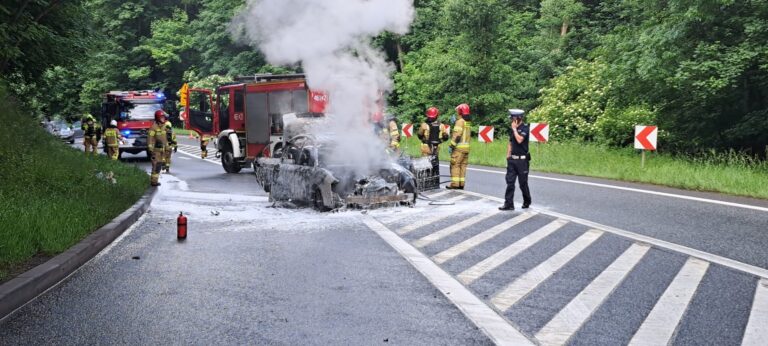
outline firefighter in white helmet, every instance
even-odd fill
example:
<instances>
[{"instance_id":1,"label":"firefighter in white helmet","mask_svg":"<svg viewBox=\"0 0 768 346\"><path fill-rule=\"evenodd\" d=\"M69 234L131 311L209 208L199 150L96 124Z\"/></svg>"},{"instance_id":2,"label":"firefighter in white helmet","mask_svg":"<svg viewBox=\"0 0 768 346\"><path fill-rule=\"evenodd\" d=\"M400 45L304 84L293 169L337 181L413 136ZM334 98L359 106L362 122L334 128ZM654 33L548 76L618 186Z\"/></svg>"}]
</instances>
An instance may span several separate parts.
<instances>
[{"instance_id":1,"label":"firefighter in white helmet","mask_svg":"<svg viewBox=\"0 0 768 346\"><path fill-rule=\"evenodd\" d=\"M122 139L122 136L119 131L117 127L117 120L111 120L108 127L104 132L105 146L105 151L108 157L113 160L118 160L119 156L119 144Z\"/></svg>"}]
</instances>

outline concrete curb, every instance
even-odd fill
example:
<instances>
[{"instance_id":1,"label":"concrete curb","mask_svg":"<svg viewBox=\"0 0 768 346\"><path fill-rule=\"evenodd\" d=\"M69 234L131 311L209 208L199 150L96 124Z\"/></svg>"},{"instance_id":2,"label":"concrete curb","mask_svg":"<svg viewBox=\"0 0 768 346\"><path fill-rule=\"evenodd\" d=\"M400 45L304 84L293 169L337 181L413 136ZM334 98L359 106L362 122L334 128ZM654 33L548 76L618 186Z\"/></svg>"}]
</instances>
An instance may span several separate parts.
<instances>
[{"instance_id":1,"label":"concrete curb","mask_svg":"<svg viewBox=\"0 0 768 346\"><path fill-rule=\"evenodd\" d=\"M148 209L157 189L151 187L136 203L109 223L92 233L71 248L40 265L35 267L0 286L0 321L22 306L50 288L54 286L92 258L119 236L141 217Z\"/></svg>"}]
</instances>

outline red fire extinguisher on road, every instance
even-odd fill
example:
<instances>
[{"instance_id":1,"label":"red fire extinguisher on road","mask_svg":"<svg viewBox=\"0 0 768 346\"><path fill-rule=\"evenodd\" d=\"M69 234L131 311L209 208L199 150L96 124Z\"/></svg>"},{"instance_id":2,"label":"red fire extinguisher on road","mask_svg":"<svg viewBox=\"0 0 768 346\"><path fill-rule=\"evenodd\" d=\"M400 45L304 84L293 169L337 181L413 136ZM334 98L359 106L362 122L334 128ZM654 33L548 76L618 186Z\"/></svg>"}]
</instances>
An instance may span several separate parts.
<instances>
[{"instance_id":1,"label":"red fire extinguisher on road","mask_svg":"<svg viewBox=\"0 0 768 346\"><path fill-rule=\"evenodd\" d=\"M178 240L182 240L186 239L187 233L187 219L183 214L183 212L180 212L179 216L177 218L177 236Z\"/></svg>"}]
</instances>

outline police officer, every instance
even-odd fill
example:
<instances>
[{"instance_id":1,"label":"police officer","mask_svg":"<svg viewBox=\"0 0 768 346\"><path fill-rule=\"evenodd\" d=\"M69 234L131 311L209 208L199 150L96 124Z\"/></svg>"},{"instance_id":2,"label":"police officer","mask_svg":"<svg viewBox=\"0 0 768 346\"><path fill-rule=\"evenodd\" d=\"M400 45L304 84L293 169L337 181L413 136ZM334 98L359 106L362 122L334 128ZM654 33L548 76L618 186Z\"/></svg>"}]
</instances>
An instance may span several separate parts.
<instances>
[{"instance_id":1,"label":"police officer","mask_svg":"<svg viewBox=\"0 0 768 346\"><path fill-rule=\"evenodd\" d=\"M519 179L519 184L523 197L523 209L528 208L531 203L531 197L528 184L529 163L530 159L529 146L529 127L523 121L524 111L519 109L510 109L508 112L511 123L509 141L507 153L507 164L505 202L503 206L499 207L500 210L515 210L513 200L515 189L515 181Z\"/></svg>"},{"instance_id":2,"label":"police officer","mask_svg":"<svg viewBox=\"0 0 768 346\"><path fill-rule=\"evenodd\" d=\"M160 186L159 179L164 160L163 159L165 150L168 145L166 132L164 124L166 120L166 114L161 110L157 110L154 115L154 122L148 132L148 149L151 153L152 169L150 177L151 186Z\"/></svg>"}]
</instances>

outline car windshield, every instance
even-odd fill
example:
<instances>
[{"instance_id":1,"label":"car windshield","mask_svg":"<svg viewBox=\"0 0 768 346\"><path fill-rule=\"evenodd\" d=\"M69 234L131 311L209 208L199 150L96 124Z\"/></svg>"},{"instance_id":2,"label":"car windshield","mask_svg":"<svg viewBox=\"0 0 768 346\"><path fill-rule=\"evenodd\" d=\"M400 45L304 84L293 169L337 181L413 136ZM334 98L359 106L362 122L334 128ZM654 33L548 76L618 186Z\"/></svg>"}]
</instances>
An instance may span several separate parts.
<instances>
[{"instance_id":1,"label":"car windshield","mask_svg":"<svg viewBox=\"0 0 768 346\"><path fill-rule=\"evenodd\" d=\"M164 109L162 103L158 103L138 104L129 103L125 111L125 115L127 116L127 119L134 120L153 120L155 111Z\"/></svg>"}]
</instances>

